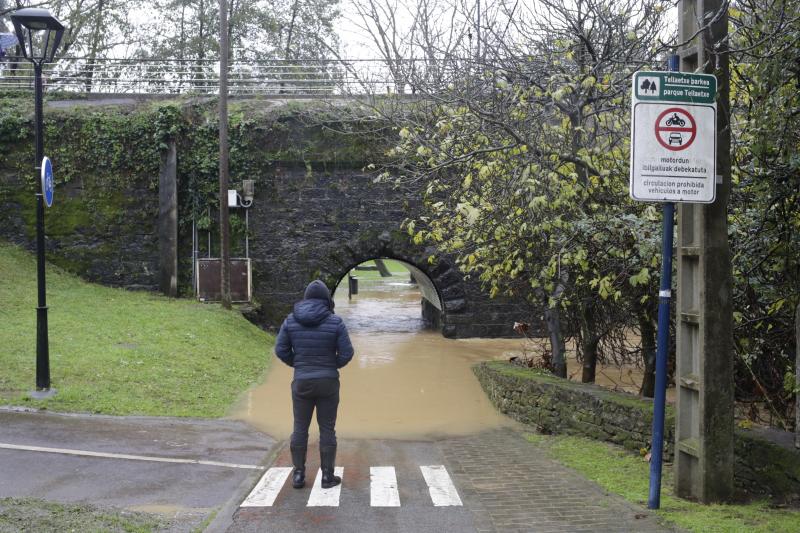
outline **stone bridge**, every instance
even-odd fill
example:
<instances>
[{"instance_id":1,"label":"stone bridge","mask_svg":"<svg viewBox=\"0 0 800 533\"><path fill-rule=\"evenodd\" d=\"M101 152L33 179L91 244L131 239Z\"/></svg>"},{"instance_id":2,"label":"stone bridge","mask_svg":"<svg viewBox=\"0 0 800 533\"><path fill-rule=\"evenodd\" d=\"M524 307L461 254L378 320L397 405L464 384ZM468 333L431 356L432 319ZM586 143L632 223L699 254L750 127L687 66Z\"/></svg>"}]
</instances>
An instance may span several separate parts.
<instances>
[{"instance_id":1,"label":"stone bridge","mask_svg":"<svg viewBox=\"0 0 800 533\"><path fill-rule=\"evenodd\" d=\"M429 303L423 303L427 315L438 318L444 335L454 337L512 335L512 321L521 319L517 307L507 302L490 299L475 282L465 280L450 258L439 254L435 248L414 245L406 232L400 230L400 224L417 210L419 196L401 192L386 184L374 184L371 176L353 168L342 168L308 175L305 170L278 167L255 183L257 191L250 215L252 235L250 253L254 261L254 289L265 319L270 324L277 324L310 279L319 276L333 289L352 268L365 261L378 258L397 258L412 267ZM428 261L431 254L439 259L432 264Z\"/></svg>"},{"instance_id":2,"label":"stone bridge","mask_svg":"<svg viewBox=\"0 0 800 533\"><path fill-rule=\"evenodd\" d=\"M257 321L268 326L277 326L310 281L318 276L334 289L353 267L367 260L393 257L411 266L425 296L421 310L447 337L512 336L512 322L527 318L518 303L489 298L475 281L464 279L452 259L433 248L413 244L400 224L419 211L421 194L419 190L400 190L386 183L374 183L373 176L363 170L371 153L354 154L351 140L328 129L291 119L293 112L272 101L270 119L254 128L259 133L247 142L248 150L231 149L232 188L241 189L241 179L255 179L255 198L247 213L249 221L249 255L252 261L252 285ZM48 258L88 279L111 285L191 293L193 241L200 243L200 257L208 255L206 231L194 232L197 210L191 215L187 199L196 187L197 138L176 129L156 165L125 181L118 196L109 196L122 211L112 214L102 205L103 191L114 172L128 172L129 161L117 170L99 164L58 187L55 205L48 213ZM33 187L24 181L24 158L0 158L0 209L2 213L0 236L33 247ZM60 109L48 108L46 112L53 137L77 144L81 139L58 133L58 123L69 124L76 109L59 102ZM116 102L101 109L121 120L135 120L137 106L126 107ZM244 256L244 233L234 230L232 256ZM56 167L77 164L56 152L47 150ZM235 227L242 228L244 209L231 209ZM215 223L211 225L211 256L218 254ZM193 120L188 104L183 104L182 120ZM214 127L209 127L208 139L213 138ZM58 217L70 217L70 225Z\"/></svg>"}]
</instances>

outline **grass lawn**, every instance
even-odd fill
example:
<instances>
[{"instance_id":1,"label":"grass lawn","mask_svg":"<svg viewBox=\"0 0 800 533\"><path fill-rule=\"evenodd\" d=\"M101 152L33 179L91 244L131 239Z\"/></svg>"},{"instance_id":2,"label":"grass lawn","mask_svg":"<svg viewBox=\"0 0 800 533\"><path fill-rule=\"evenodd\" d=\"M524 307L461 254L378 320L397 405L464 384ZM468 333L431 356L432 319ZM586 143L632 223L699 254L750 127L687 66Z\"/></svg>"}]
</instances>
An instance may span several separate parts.
<instances>
[{"instance_id":1,"label":"grass lawn","mask_svg":"<svg viewBox=\"0 0 800 533\"><path fill-rule=\"evenodd\" d=\"M51 379L57 393L52 399L37 401L27 395L35 386L36 334L36 280L35 257L19 248L0 241L0 404L42 407L58 411L72 411L124 415L132 414L174 416L216 417L224 415L242 392L262 377L268 364L273 338L250 323L237 312L225 311L219 305L202 304L190 299L171 299L148 293L115 289L89 283L48 264L47 278Z\"/></svg>"},{"instance_id":2,"label":"grass lawn","mask_svg":"<svg viewBox=\"0 0 800 533\"><path fill-rule=\"evenodd\" d=\"M103 510L87 504L61 504L32 499L2 498L0 502L0 533L9 533L23 531L35 531L39 533L58 533L67 531L86 532L112 532L143 533L167 529L170 524L153 515L116 510Z\"/></svg>"},{"instance_id":3,"label":"grass lawn","mask_svg":"<svg viewBox=\"0 0 800 533\"><path fill-rule=\"evenodd\" d=\"M408 280L409 276L409 272L408 270L401 261L390 259L383 259L386 268L393 274L393 277L401 277L405 280ZM366 280L377 279L393 279L391 278L382 278L379 271L375 270L367 271L357 271L353 270L352 275L357 278ZM369 260L358 266L374 267L376 266L373 260Z\"/></svg>"},{"instance_id":4,"label":"grass lawn","mask_svg":"<svg viewBox=\"0 0 800 533\"><path fill-rule=\"evenodd\" d=\"M649 489L649 464L640 457L613 445L585 438L569 436L549 436L530 434L527 439L537 446L543 448L554 458L592 480L610 492L615 493L634 503L646 506ZM662 481L661 508L656 513L664 519L688 530L697 532L793 533L800 531L800 511L772 508L765 502L729 505L703 505L673 497L673 481L671 467L665 465Z\"/></svg>"}]
</instances>

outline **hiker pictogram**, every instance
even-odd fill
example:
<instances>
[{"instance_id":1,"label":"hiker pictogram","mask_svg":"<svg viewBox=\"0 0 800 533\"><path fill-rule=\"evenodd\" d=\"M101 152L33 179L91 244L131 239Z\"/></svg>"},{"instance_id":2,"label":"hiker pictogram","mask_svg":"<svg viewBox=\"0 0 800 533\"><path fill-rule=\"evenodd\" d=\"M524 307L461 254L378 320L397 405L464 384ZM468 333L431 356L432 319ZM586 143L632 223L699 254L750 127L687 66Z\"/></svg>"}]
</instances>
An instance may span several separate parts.
<instances>
[{"instance_id":1,"label":"hiker pictogram","mask_svg":"<svg viewBox=\"0 0 800 533\"><path fill-rule=\"evenodd\" d=\"M684 150L693 144L698 130L694 118L686 109L675 107L666 110L661 113L656 120L655 125L655 134L657 139L662 146L672 151L679 151Z\"/></svg>"}]
</instances>

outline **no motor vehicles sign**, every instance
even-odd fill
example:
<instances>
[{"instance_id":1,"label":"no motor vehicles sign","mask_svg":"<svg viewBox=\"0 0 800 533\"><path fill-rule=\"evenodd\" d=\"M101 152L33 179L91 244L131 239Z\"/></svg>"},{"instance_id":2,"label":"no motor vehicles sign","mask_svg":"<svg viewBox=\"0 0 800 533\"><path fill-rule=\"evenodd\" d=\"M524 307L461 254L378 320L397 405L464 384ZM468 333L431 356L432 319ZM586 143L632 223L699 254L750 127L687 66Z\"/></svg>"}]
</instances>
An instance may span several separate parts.
<instances>
[{"instance_id":1,"label":"no motor vehicles sign","mask_svg":"<svg viewBox=\"0 0 800 533\"><path fill-rule=\"evenodd\" d=\"M716 79L713 75L670 72L642 72L635 73L633 79L630 195L637 201L712 203L715 199L716 187Z\"/></svg>"}]
</instances>

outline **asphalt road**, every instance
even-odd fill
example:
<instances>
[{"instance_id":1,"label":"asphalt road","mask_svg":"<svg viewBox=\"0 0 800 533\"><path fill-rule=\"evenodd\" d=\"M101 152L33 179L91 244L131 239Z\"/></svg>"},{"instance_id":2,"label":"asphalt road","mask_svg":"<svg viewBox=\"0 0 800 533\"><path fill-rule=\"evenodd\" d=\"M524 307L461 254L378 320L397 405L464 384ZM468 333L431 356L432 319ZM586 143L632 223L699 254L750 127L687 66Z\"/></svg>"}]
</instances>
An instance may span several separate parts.
<instances>
[{"instance_id":1,"label":"asphalt road","mask_svg":"<svg viewBox=\"0 0 800 533\"><path fill-rule=\"evenodd\" d=\"M264 463L275 441L242 423L233 421L165 418L68 415L0 410L0 497L30 497L59 502L88 502L100 506L110 506L157 513L175 520L177 530L190 530L220 508L261 475ZM105 455L76 455L88 453Z\"/></svg>"}]
</instances>

